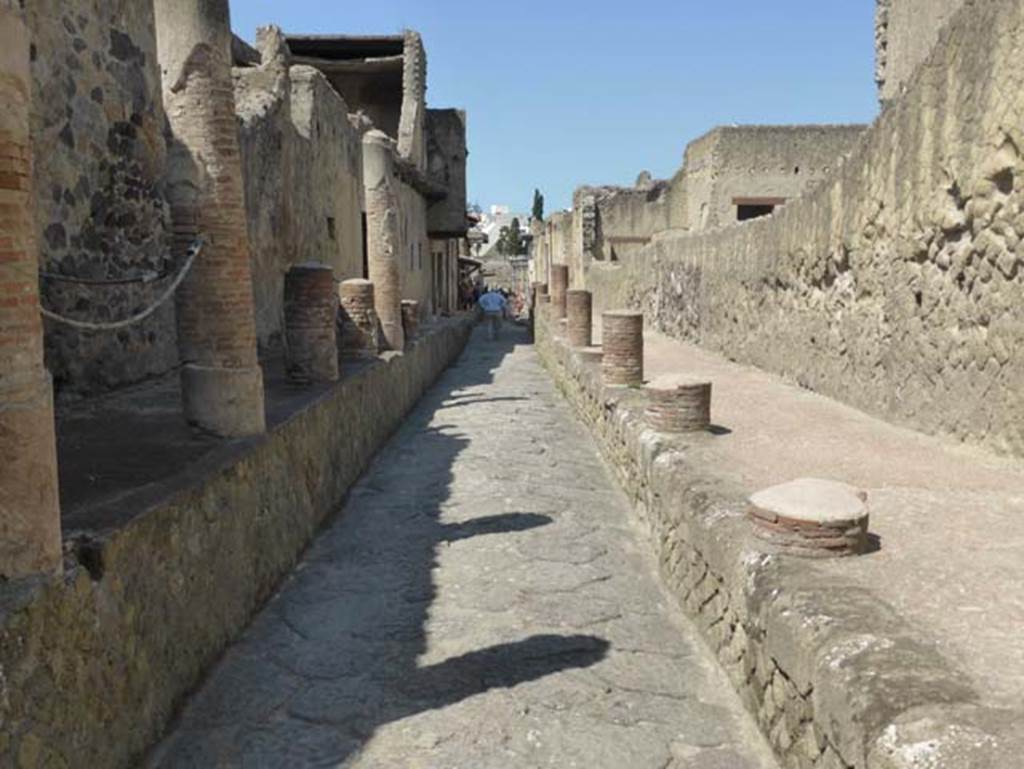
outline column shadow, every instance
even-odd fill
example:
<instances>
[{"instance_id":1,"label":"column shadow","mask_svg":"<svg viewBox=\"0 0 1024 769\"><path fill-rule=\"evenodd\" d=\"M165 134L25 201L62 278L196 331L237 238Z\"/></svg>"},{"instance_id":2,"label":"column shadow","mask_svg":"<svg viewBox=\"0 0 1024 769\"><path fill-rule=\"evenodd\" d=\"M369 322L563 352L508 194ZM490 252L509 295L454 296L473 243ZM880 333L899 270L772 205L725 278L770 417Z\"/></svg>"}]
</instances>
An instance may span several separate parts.
<instances>
[{"instance_id":1,"label":"column shadow","mask_svg":"<svg viewBox=\"0 0 1024 769\"><path fill-rule=\"evenodd\" d=\"M482 397L478 389L493 382L495 371L516 345L528 343L523 329L507 329L502 341L488 342L479 328L470 347L427 394L353 489L342 511L312 544L298 567L215 669L178 718L174 733L151 752L145 767L167 769L252 766L281 768L337 766L356 757L381 726L428 711L446 707L493 689L510 688L566 670L590 667L607 656L609 641L596 636L539 634L487 644L486 612L468 612L467 627L447 630L449 646L470 648L437 661L420 661L432 652L425 627L438 592L434 577L439 550L480 537L510 537L555 523L550 516L530 511L491 512L484 501L465 506L466 490L452 503L455 487L473 480L454 473L455 462L474 440L461 432L455 417L465 408L504 399ZM449 421L442 418L449 409L458 409Z\"/></svg>"}]
</instances>

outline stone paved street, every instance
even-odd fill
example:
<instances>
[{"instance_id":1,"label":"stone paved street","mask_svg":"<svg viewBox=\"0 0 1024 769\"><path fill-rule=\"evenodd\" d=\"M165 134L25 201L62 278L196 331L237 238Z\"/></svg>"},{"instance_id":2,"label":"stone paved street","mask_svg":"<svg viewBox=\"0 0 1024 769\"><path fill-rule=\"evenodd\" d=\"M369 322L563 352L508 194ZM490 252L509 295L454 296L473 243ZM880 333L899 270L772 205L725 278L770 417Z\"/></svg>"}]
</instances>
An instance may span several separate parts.
<instances>
[{"instance_id":1,"label":"stone paved street","mask_svg":"<svg viewBox=\"0 0 1024 769\"><path fill-rule=\"evenodd\" d=\"M642 535L631 523L627 502L607 474L590 439L555 390L520 329L506 330L504 340L491 344L480 327L465 354L426 396L348 498L344 511L322 532L293 574L208 678L147 764L153 769L196 767L399 767L490 769L525 767L767 769L776 763L696 634L660 587Z\"/></svg>"}]
</instances>

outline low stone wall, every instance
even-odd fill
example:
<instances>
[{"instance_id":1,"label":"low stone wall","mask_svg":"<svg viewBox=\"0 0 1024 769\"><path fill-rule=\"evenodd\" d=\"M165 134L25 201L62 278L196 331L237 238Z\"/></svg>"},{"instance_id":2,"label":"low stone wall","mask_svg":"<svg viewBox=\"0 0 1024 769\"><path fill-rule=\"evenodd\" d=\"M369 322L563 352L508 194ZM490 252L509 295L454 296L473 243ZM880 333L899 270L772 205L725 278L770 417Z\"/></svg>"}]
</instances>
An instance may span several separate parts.
<instances>
[{"instance_id":1,"label":"low stone wall","mask_svg":"<svg viewBox=\"0 0 1024 769\"><path fill-rule=\"evenodd\" d=\"M433 326L402 353L389 353L351 375L259 438L227 444L213 459L174 482L178 488L99 541L92 542L83 563L55 582L30 581L0 585L0 765L29 769L45 767L131 767L159 735L181 701L288 572L323 520L337 509L347 491L423 392L463 349L476 318L465 316Z\"/></svg>"},{"instance_id":2,"label":"low stone wall","mask_svg":"<svg viewBox=\"0 0 1024 769\"><path fill-rule=\"evenodd\" d=\"M1024 346L1024 310L1018 300L1024 285L1023 193L1024 93L1018 86L1024 76L1024 5L1014 0L965 0L932 53L909 81L907 92L885 110L845 161L819 186L765 218L704 233L659 235L626 265L594 264L587 272L586 287L595 293L595 312L611 305L641 307L654 328L765 369L885 419L1020 456L1024 455L1024 358L1013 353Z\"/></svg>"},{"instance_id":3,"label":"low stone wall","mask_svg":"<svg viewBox=\"0 0 1024 769\"><path fill-rule=\"evenodd\" d=\"M745 514L747 491L722 478L710 457L711 433L669 437L647 429L643 419L644 396L639 389L604 387L598 365L584 362L538 318L536 325L537 348L558 385L593 432L603 454L626 491L651 540L664 582L696 624L787 769L974 769L1012 766L1024 745L1018 714L985 708L967 676L942 657L878 596L825 574L810 561L767 554L751 534Z\"/></svg>"}]
</instances>

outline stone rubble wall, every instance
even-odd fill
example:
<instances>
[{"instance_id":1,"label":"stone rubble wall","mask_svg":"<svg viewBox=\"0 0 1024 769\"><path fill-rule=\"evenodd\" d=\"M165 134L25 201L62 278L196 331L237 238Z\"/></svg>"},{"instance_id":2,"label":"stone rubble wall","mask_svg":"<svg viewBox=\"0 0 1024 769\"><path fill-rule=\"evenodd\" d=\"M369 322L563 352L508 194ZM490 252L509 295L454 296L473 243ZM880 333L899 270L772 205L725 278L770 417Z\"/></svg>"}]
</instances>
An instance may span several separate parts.
<instances>
[{"instance_id":1,"label":"stone rubble wall","mask_svg":"<svg viewBox=\"0 0 1024 769\"><path fill-rule=\"evenodd\" d=\"M561 389L592 432L604 456L626 492L653 547L664 583L696 624L786 769L995 769L1012 765L1024 746L1019 713L984 708L967 675L943 658L878 596L823 573L809 561L765 554L752 536L745 516L747 492L718 475L707 451L712 434L668 437L649 430L643 420L644 398L639 389L605 387L597 365L583 362L561 339L553 336L543 313L535 324L539 353Z\"/></svg>"},{"instance_id":2,"label":"stone rubble wall","mask_svg":"<svg viewBox=\"0 0 1024 769\"><path fill-rule=\"evenodd\" d=\"M166 165L165 126L152 3L133 0L34 0L26 5L31 36L35 205L41 270L72 279L123 281L98 286L45 277L41 282L42 305L68 317L95 322L118 321L150 305L174 277L176 265L170 260L169 209L163 196ZM46 322L46 359L58 390L86 392L106 390L165 372L178 363L173 302L168 302L147 321L113 333L84 332ZM164 280L141 282L138 277L164 275Z\"/></svg>"},{"instance_id":3,"label":"stone rubble wall","mask_svg":"<svg viewBox=\"0 0 1024 769\"><path fill-rule=\"evenodd\" d=\"M701 234L670 233L657 237L628 263L592 265L585 286L593 291L595 313L614 306L643 308L652 327L767 370L888 420L1017 455L1024 455L1024 358L1013 353L1024 347L1024 308L1019 301L1024 281L1024 190L1022 157L1024 114L1024 6L1013 0L969 0L943 33L943 41L912 77L906 94L887 108L829 180L765 218Z\"/></svg>"},{"instance_id":4,"label":"stone rubble wall","mask_svg":"<svg viewBox=\"0 0 1024 769\"><path fill-rule=\"evenodd\" d=\"M80 565L68 568L62 581L29 580L7 586L0 608L0 765L31 769L46 767L85 767L119 769L137 765L142 753L157 739L183 699L294 565L300 553L422 393L463 350L475 318L464 316L431 326L402 353L388 353L343 380L263 436L225 446L194 469L168 481L144 499L119 500L115 505L149 507L126 525L90 542Z\"/></svg>"}]
</instances>

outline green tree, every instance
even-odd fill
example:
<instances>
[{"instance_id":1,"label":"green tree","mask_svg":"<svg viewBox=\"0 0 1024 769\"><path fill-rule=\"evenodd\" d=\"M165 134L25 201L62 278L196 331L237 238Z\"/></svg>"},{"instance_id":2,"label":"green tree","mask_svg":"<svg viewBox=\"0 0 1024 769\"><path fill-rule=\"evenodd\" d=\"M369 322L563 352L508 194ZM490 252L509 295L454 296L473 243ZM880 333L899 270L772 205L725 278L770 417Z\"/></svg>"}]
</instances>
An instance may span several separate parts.
<instances>
[{"instance_id":1,"label":"green tree","mask_svg":"<svg viewBox=\"0 0 1024 769\"><path fill-rule=\"evenodd\" d=\"M527 239L525 233L523 232L518 218L513 218L512 222L507 226L501 228L496 245L496 249L499 254L506 256L512 256L525 254L527 250Z\"/></svg>"},{"instance_id":2,"label":"green tree","mask_svg":"<svg viewBox=\"0 0 1024 769\"><path fill-rule=\"evenodd\" d=\"M534 193L532 211L532 217L538 221L543 221L544 207L544 197L538 189L535 189Z\"/></svg>"}]
</instances>

